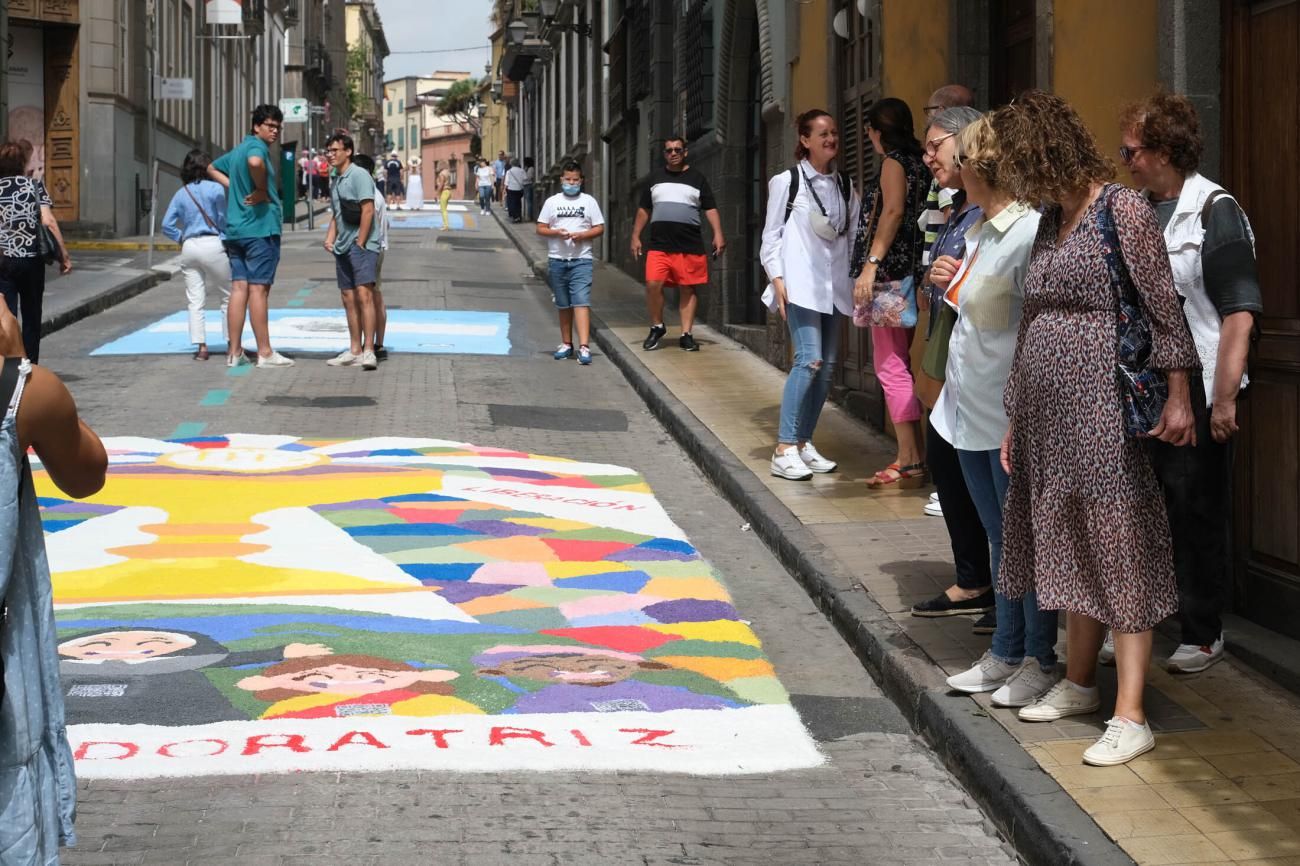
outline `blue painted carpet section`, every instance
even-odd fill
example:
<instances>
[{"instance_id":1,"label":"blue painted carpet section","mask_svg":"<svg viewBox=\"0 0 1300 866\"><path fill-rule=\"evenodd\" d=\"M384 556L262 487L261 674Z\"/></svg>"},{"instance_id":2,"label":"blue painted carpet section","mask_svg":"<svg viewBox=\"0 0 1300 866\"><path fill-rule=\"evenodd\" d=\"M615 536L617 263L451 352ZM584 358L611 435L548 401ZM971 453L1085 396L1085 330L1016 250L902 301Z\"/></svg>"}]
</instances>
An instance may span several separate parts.
<instances>
[{"instance_id":1,"label":"blue painted carpet section","mask_svg":"<svg viewBox=\"0 0 1300 866\"><path fill-rule=\"evenodd\" d=\"M506 355L510 350L508 314L495 312L392 309L389 314L385 345L395 353ZM342 309L276 309L270 311L271 339L276 348L285 352L336 353L348 348L346 321ZM189 354L194 350L188 336L187 312L179 311L141 329L95 349L91 355ZM214 310L207 323L208 344L214 355L227 351L218 318ZM245 329L244 346L251 351L254 346L250 329Z\"/></svg>"}]
</instances>

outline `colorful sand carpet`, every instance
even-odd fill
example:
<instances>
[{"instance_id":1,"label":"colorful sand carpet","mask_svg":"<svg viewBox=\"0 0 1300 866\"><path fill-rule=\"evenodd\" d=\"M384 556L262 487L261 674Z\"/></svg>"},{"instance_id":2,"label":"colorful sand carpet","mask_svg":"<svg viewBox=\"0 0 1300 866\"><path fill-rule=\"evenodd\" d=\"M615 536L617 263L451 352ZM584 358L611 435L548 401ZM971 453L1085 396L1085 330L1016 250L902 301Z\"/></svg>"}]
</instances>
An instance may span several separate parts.
<instances>
[{"instance_id":1,"label":"colorful sand carpet","mask_svg":"<svg viewBox=\"0 0 1300 866\"><path fill-rule=\"evenodd\" d=\"M320 770L445 769L615 769L719 773L762 772L815 765L822 761L757 640L719 579L633 470L433 439L304 440L288 436L234 434L188 440L110 439L110 478L103 492L85 501L64 500L41 471L36 474L56 595L61 670L79 776L111 778Z\"/></svg>"}]
</instances>

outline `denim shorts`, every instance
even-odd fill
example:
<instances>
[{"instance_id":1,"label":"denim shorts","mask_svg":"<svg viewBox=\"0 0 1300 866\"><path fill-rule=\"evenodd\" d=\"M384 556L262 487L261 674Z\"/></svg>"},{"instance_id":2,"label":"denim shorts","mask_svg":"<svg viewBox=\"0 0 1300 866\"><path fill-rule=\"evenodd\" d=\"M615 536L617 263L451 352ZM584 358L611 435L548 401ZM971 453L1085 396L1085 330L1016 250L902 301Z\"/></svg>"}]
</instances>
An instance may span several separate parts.
<instances>
[{"instance_id":1,"label":"denim shorts","mask_svg":"<svg viewBox=\"0 0 1300 866\"><path fill-rule=\"evenodd\" d=\"M236 239L225 239L223 244L230 262L232 281L244 281L252 284L269 286L273 284L280 259L280 235L273 235L268 237Z\"/></svg>"},{"instance_id":2,"label":"denim shorts","mask_svg":"<svg viewBox=\"0 0 1300 866\"><path fill-rule=\"evenodd\" d=\"M576 307L590 307L594 263L592 259L576 259L568 260L552 258L548 262L548 279L553 295L555 306L560 310Z\"/></svg>"},{"instance_id":3,"label":"denim shorts","mask_svg":"<svg viewBox=\"0 0 1300 866\"><path fill-rule=\"evenodd\" d=\"M337 283L340 290L350 290L362 285L374 285L377 281L378 267L380 252L370 251L358 246L354 243L343 254L335 253Z\"/></svg>"}]
</instances>

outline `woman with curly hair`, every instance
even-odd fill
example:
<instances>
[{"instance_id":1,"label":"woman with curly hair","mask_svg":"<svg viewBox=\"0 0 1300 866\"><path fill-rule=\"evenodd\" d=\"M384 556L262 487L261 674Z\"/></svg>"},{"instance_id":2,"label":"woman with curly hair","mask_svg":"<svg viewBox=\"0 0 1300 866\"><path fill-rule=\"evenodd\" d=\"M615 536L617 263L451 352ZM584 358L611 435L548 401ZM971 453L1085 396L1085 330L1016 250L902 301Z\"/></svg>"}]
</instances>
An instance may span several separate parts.
<instances>
[{"instance_id":1,"label":"woman with curly hair","mask_svg":"<svg viewBox=\"0 0 1300 866\"><path fill-rule=\"evenodd\" d=\"M1201 672L1223 657L1222 618L1224 589L1231 573L1230 559L1232 446L1238 392L1246 385L1245 366L1255 319L1262 311L1262 296L1257 274L1253 233L1241 207L1221 186L1197 173L1202 147L1197 113L1187 97L1163 92L1126 108L1121 116L1121 158L1154 209L1163 231L1177 289L1202 365L1202 376L1190 380L1192 407L1196 420L1196 443L1188 448L1176 448L1152 442L1152 463L1165 491L1180 597L1181 644L1165 663L1171 673ZM1103 645L1102 661L1114 656L1112 647Z\"/></svg>"},{"instance_id":2,"label":"woman with curly hair","mask_svg":"<svg viewBox=\"0 0 1300 866\"><path fill-rule=\"evenodd\" d=\"M910 366L910 347L917 319L916 287L921 274L924 232L918 225L932 178L922 159L923 149L915 137L911 112L904 101L889 97L876 102L866 114L867 132L876 153L884 157L878 178L861 209L849 275L854 278L855 319L860 323L864 315L870 319L874 367L896 434L898 448L895 461L867 482L871 488L891 487L910 488L924 485L926 478L920 423L922 412Z\"/></svg>"},{"instance_id":3,"label":"woman with curly hair","mask_svg":"<svg viewBox=\"0 0 1300 866\"><path fill-rule=\"evenodd\" d=\"M1168 519L1149 455L1149 438L1180 447L1196 441L1189 392L1189 371L1199 371L1199 358L1178 301L1160 226L1143 196L1110 182L1114 172L1073 107L1057 96L1032 89L995 113L992 121L1002 149L1002 184L1018 200L1045 204L1025 281L1023 313L1004 400L1010 426L1002 446L1002 464L1010 476L1003 522L1003 552L997 587L1010 599L1035 591L1040 610L1067 610L1067 675L1036 702L1018 711L1022 721L1048 721L1096 711L1101 706L1094 675L1107 625L1114 632L1119 684L1115 710L1102 737L1082 755L1085 764L1119 765L1155 747L1143 706L1145 678L1151 655L1153 626L1178 608ZM1151 330L1149 366L1166 375L1169 394L1157 423L1141 437L1126 433L1123 391L1117 371L1121 297L1134 297Z\"/></svg>"}]
</instances>

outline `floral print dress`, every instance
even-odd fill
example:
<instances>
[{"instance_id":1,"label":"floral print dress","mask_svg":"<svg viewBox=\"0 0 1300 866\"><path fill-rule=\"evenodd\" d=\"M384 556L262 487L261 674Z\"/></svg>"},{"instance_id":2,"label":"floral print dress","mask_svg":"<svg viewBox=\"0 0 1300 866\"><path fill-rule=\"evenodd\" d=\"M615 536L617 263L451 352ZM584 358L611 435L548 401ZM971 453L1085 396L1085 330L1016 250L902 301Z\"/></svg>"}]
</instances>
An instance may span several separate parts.
<instances>
[{"instance_id":1,"label":"floral print dress","mask_svg":"<svg viewBox=\"0 0 1300 866\"><path fill-rule=\"evenodd\" d=\"M1004 549L998 581L1001 592L1012 599L1036 589L1040 610L1066 610L1095 618L1119 632L1143 632L1177 610L1178 598L1164 498L1142 442L1125 435L1121 411L1121 393L1115 370L1117 301L1103 256L1104 242L1096 223L1097 211L1110 201L1122 253L1153 334L1152 365L1162 369L1199 369L1199 360L1175 291L1163 236L1152 210L1139 194L1114 184L1106 186L1069 236L1059 245L1060 207L1048 208L1041 221L1025 285L1024 312L1004 403L1012 426L1012 473L1004 513Z\"/></svg>"}]
</instances>

